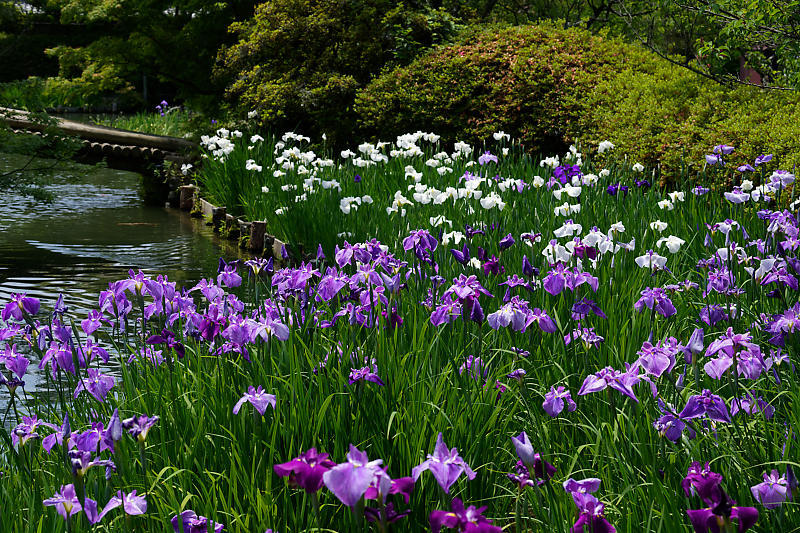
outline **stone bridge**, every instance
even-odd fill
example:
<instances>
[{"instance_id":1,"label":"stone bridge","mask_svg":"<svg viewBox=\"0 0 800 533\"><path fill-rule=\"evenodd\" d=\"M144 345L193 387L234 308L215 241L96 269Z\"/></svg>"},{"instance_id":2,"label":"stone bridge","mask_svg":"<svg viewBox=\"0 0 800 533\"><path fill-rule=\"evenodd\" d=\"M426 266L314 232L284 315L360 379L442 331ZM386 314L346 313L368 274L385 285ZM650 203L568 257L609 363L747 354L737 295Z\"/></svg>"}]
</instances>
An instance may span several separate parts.
<instances>
[{"instance_id":1,"label":"stone bridge","mask_svg":"<svg viewBox=\"0 0 800 533\"><path fill-rule=\"evenodd\" d=\"M82 123L60 118L53 118L54 124L46 125L32 119L28 112L0 107L0 121L6 123L15 133L30 133L43 136L45 130L54 131L60 135L75 137L82 141L82 146L74 157L76 162L91 164L103 162L110 168L135 172L141 174L144 180L145 200L151 203L163 203L171 189L176 188L166 184L166 176L164 172L164 162L169 161L179 164L194 162L198 159L198 145L187 139L139 133L102 126Z\"/></svg>"}]
</instances>

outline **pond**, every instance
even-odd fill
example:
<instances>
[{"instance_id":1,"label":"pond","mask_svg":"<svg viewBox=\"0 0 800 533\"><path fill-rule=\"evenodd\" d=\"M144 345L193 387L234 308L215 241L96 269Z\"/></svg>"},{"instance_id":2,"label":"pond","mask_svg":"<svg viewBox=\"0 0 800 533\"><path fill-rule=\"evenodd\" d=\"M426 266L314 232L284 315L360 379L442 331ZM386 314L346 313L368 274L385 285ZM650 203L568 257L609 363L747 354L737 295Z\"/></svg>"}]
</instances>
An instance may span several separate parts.
<instances>
[{"instance_id":1,"label":"pond","mask_svg":"<svg viewBox=\"0 0 800 533\"><path fill-rule=\"evenodd\" d=\"M54 194L54 201L48 204L18 195L0 193L0 303L6 303L14 293L24 292L41 300L43 314L50 311L61 293L76 324L86 317L87 311L98 307L98 293L108 287L108 283L128 276L128 269L140 269L149 274L164 273L179 286L192 285L202 277L215 273L220 255L230 260L240 254L235 245L217 238L204 222L178 210L144 205L139 192L139 175L106 168L71 165L67 170L57 172L47 188ZM0 153L0 170L20 167L27 158ZM35 361L26 377L26 392L34 395L42 377L32 373ZM0 398L0 409L5 410Z\"/></svg>"}]
</instances>

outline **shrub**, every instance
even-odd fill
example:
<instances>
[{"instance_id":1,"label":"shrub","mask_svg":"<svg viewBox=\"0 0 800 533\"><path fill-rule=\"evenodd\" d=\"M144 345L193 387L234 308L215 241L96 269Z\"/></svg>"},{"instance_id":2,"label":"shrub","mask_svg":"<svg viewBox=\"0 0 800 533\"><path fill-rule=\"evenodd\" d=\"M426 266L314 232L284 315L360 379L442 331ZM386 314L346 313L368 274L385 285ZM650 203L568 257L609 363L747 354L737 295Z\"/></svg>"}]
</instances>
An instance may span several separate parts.
<instances>
[{"instance_id":1,"label":"shrub","mask_svg":"<svg viewBox=\"0 0 800 533\"><path fill-rule=\"evenodd\" d=\"M459 138L475 142L486 138L499 127L511 133L532 150L559 148L579 133L589 106L586 96L597 84L597 80L616 75L627 61L646 63L655 60L639 48L581 30L565 30L552 25L542 25L468 32L459 43L433 51L404 68L384 73L357 96L356 109L365 128L372 134L393 135L422 128L435 131L446 137Z\"/></svg>"},{"instance_id":2,"label":"shrub","mask_svg":"<svg viewBox=\"0 0 800 533\"><path fill-rule=\"evenodd\" d=\"M723 142L738 147L733 163L754 157L770 146L783 168L791 168L800 156L800 143L797 139L800 108L795 94L742 86L727 88L676 66L640 47L575 28L565 30L550 24L468 32L457 44L434 50L405 67L384 72L356 96L356 110L365 133L385 137L419 129L436 131L446 137L480 143L499 128L511 134L533 152L558 152L577 139L595 143L608 138L625 154L648 165L660 165L663 179L676 180L682 165L700 166L712 146Z\"/></svg>"}]
</instances>

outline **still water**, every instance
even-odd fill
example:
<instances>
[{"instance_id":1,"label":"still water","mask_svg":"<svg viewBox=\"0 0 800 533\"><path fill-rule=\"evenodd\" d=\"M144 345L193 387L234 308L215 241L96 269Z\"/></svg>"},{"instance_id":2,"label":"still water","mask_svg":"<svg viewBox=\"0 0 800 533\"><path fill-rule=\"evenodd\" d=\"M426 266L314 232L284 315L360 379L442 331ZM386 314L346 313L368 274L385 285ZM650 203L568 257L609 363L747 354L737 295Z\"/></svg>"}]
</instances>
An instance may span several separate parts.
<instances>
[{"instance_id":1,"label":"still water","mask_svg":"<svg viewBox=\"0 0 800 533\"><path fill-rule=\"evenodd\" d=\"M143 205L139 190L139 176L129 172L75 165L57 173L47 188L54 193L53 203L46 204L21 196L0 191L0 305L4 305L13 293L24 292L41 300L43 313L50 312L61 292L76 324L85 317L88 310L98 308L98 295L112 281L127 277L129 269L140 269L149 274L165 274L179 285L192 285L202 277L215 274L219 256L234 258L240 253L234 244L216 238L203 222L177 210ZM27 394L34 394L40 381L35 359L30 366L25 381ZM0 153L0 171L21 166L27 159L17 156Z\"/></svg>"}]
</instances>

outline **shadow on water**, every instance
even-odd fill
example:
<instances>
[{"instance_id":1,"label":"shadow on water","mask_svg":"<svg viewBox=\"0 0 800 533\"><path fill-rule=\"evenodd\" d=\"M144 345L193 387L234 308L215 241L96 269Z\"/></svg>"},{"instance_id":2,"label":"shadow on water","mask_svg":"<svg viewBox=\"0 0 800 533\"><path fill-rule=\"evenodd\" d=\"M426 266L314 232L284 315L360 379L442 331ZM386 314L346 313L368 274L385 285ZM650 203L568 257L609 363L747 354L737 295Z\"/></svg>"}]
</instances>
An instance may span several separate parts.
<instances>
[{"instance_id":1,"label":"shadow on water","mask_svg":"<svg viewBox=\"0 0 800 533\"><path fill-rule=\"evenodd\" d=\"M19 195L0 193L0 306L8 301L13 293L24 292L41 300L43 313L49 312L61 292L77 325L90 309L97 308L99 292L108 287L108 283L128 276L128 269L140 269L149 275L165 274L180 286L190 286L204 276L215 274L219 256L231 259L238 256L238 249L226 241L218 240L202 222L176 210L144 206L139 193L139 176L128 172L75 165L55 175L47 188L54 193L54 201L47 205ZM44 380L36 367L39 361L33 360L25 377L28 398L37 398ZM0 170L19 167L24 158L0 153ZM6 410L7 392L0 394L0 413Z\"/></svg>"}]
</instances>

